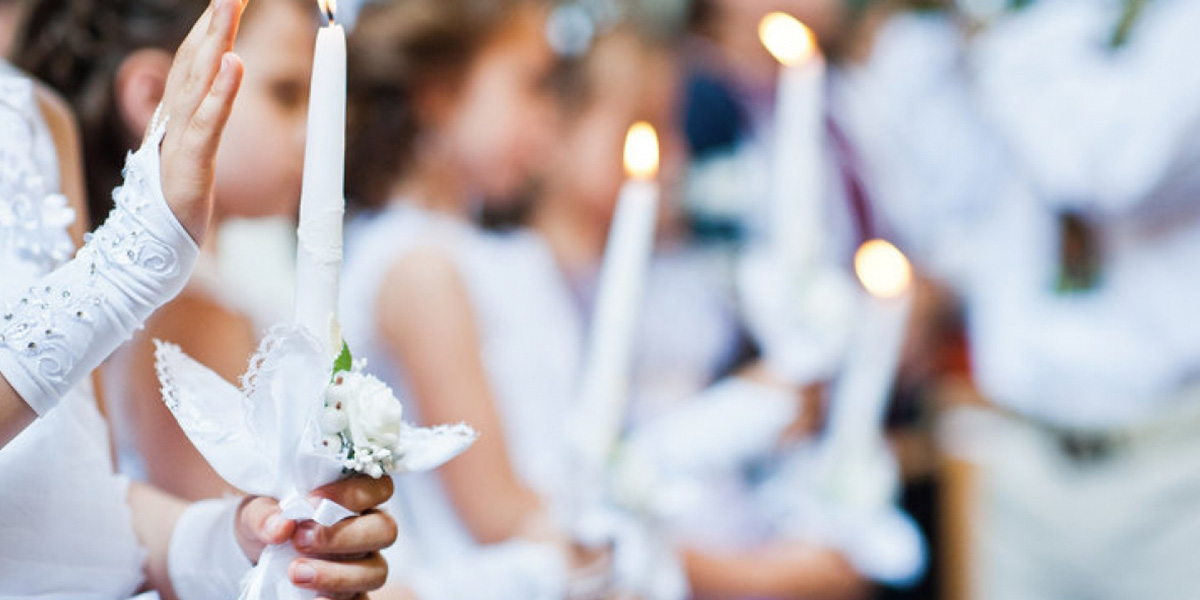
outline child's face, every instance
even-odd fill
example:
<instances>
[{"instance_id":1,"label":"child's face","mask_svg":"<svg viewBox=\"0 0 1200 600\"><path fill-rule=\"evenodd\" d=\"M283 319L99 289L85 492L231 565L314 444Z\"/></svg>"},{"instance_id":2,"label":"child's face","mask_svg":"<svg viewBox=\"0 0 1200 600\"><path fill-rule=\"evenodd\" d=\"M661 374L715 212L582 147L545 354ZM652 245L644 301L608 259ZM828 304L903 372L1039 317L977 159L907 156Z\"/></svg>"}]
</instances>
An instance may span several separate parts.
<instances>
[{"instance_id":1,"label":"child's face","mask_svg":"<svg viewBox=\"0 0 1200 600\"><path fill-rule=\"evenodd\" d=\"M549 116L551 105L546 83L554 64L554 56L543 35L544 15L532 7L517 17L509 27L481 51L468 71L454 99L454 105L441 133L453 151L454 159L475 190L490 200L505 200L522 191L548 146L552 131Z\"/></svg>"},{"instance_id":2,"label":"child's face","mask_svg":"<svg viewBox=\"0 0 1200 600\"><path fill-rule=\"evenodd\" d=\"M223 216L254 217L295 213L301 187L309 85L316 28L313 12L304 10L304 4L291 0L258 0L240 30L235 50L245 63L245 76L217 156L216 196L218 213Z\"/></svg>"},{"instance_id":3,"label":"child's face","mask_svg":"<svg viewBox=\"0 0 1200 600\"><path fill-rule=\"evenodd\" d=\"M669 189L682 167L682 148L675 119L678 69L665 53L646 52L631 41L619 38L604 42L596 51L588 75L592 95L586 109L562 123L560 141L552 161L546 163L545 175L575 208L587 212L598 222L607 224L615 208L620 189L626 180L623 159L625 137L631 125L640 120L648 121L656 128L660 143L660 181Z\"/></svg>"}]
</instances>

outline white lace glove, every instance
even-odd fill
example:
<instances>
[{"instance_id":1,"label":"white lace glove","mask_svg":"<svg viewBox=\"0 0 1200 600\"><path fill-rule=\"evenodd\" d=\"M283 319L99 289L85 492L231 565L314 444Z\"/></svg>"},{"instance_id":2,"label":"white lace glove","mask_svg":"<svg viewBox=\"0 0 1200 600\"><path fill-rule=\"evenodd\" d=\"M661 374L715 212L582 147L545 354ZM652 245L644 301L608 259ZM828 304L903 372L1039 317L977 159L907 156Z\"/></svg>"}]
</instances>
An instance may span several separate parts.
<instances>
[{"instance_id":1,"label":"white lace glove","mask_svg":"<svg viewBox=\"0 0 1200 600\"><path fill-rule=\"evenodd\" d=\"M172 534L168 552L168 571L176 596L182 600L203 600L211 598L238 598L240 583L253 566L237 542L234 520L241 498L202 501L193 504L182 514Z\"/></svg>"},{"instance_id":2,"label":"white lace glove","mask_svg":"<svg viewBox=\"0 0 1200 600\"><path fill-rule=\"evenodd\" d=\"M90 235L78 255L25 290L4 290L0 308L0 372L38 416L46 414L72 388L137 331L153 311L176 296L185 285L200 251L168 206L162 192L158 149L166 128L158 126L139 151L128 158L123 186L114 191L115 207L104 224Z\"/></svg>"}]
</instances>

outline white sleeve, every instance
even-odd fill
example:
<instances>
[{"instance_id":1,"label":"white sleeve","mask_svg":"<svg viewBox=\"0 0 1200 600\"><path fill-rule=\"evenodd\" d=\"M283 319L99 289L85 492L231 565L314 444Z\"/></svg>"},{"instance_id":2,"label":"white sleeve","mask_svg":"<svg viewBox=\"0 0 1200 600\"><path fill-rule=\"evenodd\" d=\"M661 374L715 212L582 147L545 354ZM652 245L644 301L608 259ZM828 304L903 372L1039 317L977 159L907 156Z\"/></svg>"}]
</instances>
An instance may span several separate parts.
<instances>
[{"instance_id":1,"label":"white sleeve","mask_svg":"<svg viewBox=\"0 0 1200 600\"><path fill-rule=\"evenodd\" d=\"M204 600L214 598L237 598L241 581L253 566L244 554L236 539L234 521L241 498L202 501L192 504L181 516L172 534L168 551L168 571L176 596L182 600Z\"/></svg>"},{"instance_id":2,"label":"white sleeve","mask_svg":"<svg viewBox=\"0 0 1200 600\"><path fill-rule=\"evenodd\" d=\"M73 259L26 288L0 291L0 372L37 414L44 415L71 389L140 328L153 311L176 296L186 284L199 253L198 247L171 211L162 193L158 149L164 130L161 126L127 162L124 185L114 192L115 207L104 224L88 237L85 245Z\"/></svg>"},{"instance_id":3,"label":"white sleeve","mask_svg":"<svg viewBox=\"0 0 1200 600\"><path fill-rule=\"evenodd\" d=\"M1186 59L1200 52L1200 39L1193 33L1200 14L1200 4L1189 0L1165 0L1148 3L1125 45L1113 49L1109 41L1119 16L1119 3L1057 1L1040 2L1007 19L976 39L972 57L978 84L978 97L1038 187L1041 197L1061 208L1093 211L1115 215L1155 211L1191 201L1198 183L1194 175L1200 164L1200 143L1195 142L1200 126L1200 72ZM1182 178L1189 189L1179 189Z\"/></svg>"}]
</instances>

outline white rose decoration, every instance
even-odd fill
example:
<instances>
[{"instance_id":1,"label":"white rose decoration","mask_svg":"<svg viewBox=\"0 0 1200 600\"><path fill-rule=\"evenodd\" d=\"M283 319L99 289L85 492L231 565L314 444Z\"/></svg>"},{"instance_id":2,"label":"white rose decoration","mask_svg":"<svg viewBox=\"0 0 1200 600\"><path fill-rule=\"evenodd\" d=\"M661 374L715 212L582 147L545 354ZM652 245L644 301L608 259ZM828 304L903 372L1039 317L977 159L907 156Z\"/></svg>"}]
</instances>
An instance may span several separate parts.
<instances>
[{"instance_id":1,"label":"white rose decoration","mask_svg":"<svg viewBox=\"0 0 1200 600\"><path fill-rule=\"evenodd\" d=\"M403 413L402 406L390 388L376 377L359 373L339 373L327 393L327 404L332 407L344 409L348 419L348 426L352 444L357 448L364 448L368 445L384 448L393 448L399 443Z\"/></svg>"}]
</instances>

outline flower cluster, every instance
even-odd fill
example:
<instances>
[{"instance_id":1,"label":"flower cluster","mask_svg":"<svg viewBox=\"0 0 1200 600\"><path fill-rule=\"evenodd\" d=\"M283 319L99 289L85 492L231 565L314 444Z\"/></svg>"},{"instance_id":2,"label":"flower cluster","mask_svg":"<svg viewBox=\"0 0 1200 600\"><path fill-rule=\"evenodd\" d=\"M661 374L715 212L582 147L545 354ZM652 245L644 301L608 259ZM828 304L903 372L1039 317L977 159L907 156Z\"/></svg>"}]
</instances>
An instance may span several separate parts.
<instances>
[{"instance_id":1,"label":"flower cluster","mask_svg":"<svg viewBox=\"0 0 1200 600\"><path fill-rule=\"evenodd\" d=\"M320 420L323 448L340 458L346 471L365 474L377 478L396 469L398 462L403 456L400 446L403 418L402 406L391 389L379 379L363 372L364 364L353 365L348 350L345 346L335 365L332 379L325 391L324 405Z\"/></svg>"}]
</instances>

